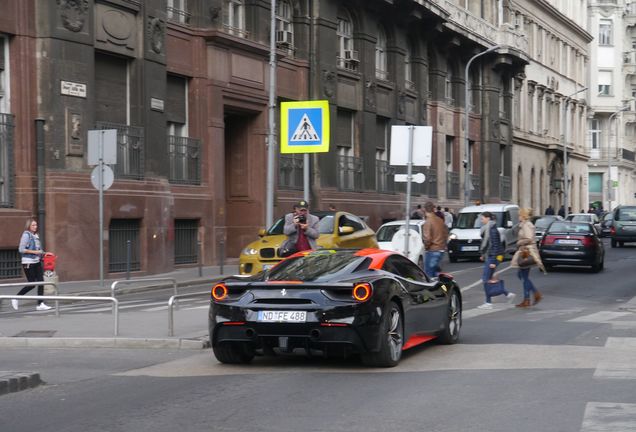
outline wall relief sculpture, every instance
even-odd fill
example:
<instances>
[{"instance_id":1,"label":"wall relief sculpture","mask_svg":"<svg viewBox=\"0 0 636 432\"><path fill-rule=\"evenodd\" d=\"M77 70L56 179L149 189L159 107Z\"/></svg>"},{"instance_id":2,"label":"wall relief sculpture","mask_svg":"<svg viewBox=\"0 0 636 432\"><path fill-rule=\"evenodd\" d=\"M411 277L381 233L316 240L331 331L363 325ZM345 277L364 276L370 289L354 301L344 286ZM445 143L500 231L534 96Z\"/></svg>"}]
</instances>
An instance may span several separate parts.
<instances>
[{"instance_id":1,"label":"wall relief sculpture","mask_svg":"<svg viewBox=\"0 0 636 432\"><path fill-rule=\"evenodd\" d=\"M74 32L80 32L83 28L88 16L88 0L57 0L58 10L63 26L68 30Z\"/></svg>"},{"instance_id":2,"label":"wall relief sculpture","mask_svg":"<svg viewBox=\"0 0 636 432\"><path fill-rule=\"evenodd\" d=\"M164 35L164 25L160 19L155 17L149 20L148 29L148 38L152 51L157 54L161 54L163 49L165 33Z\"/></svg>"},{"instance_id":3,"label":"wall relief sculpture","mask_svg":"<svg viewBox=\"0 0 636 432\"><path fill-rule=\"evenodd\" d=\"M322 69L322 83L323 93L326 97L330 99L335 96L336 82L336 73L325 69Z\"/></svg>"}]
</instances>

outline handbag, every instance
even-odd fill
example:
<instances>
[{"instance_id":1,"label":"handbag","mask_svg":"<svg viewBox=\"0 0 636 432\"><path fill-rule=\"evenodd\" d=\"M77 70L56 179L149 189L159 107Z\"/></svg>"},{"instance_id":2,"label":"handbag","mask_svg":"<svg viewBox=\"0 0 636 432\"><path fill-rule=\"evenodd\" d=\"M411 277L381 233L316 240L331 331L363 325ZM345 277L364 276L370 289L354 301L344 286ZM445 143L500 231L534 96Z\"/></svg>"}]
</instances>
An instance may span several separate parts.
<instances>
[{"instance_id":1,"label":"handbag","mask_svg":"<svg viewBox=\"0 0 636 432\"><path fill-rule=\"evenodd\" d=\"M284 257L282 258L288 257L292 255L297 252L296 244L289 239L288 239L283 242L278 250L278 253L279 257Z\"/></svg>"},{"instance_id":2,"label":"handbag","mask_svg":"<svg viewBox=\"0 0 636 432\"><path fill-rule=\"evenodd\" d=\"M534 258L527 249L523 249L522 251L521 249L518 258L517 263L520 268L523 268L530 267L536 264L536 262Z\"/></svg>"},{"instance_id":3,"label":"handbag","mask_svg":"<svg viewBox=\"0 0 636 432\"><path fill-rule=\"evenodd\" d=\"M492 297L504 294L505 293L504 282L503 280L495 279L489 279L486 284L486 294L488 297Z\"/></svg>"}]
</instances>

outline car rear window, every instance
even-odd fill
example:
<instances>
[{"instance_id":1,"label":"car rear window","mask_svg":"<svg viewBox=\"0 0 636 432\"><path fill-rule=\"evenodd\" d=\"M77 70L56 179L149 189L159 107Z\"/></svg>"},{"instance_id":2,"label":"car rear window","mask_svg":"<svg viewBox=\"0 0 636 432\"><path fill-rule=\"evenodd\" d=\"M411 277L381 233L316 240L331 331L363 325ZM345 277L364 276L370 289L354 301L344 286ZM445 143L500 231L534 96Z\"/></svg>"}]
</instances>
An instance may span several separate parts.
<instances>
[{"instance_id":1,"label":"car rear window","mask_svg":"<svg viewBox=\"0 0 636 432\"><path fill-rule=\"evenodd\" d=\"M593 220L593 219L592 215L570 215L567 219L575 222L580 221L589 222Z\"/></svg>"},{"instance_id":2,"label":"car rear window","mask_svg":"<svg viewBox=\"0 0 636 432\"><path fill-rule=\"evenodd\" d=\"M555 218L540 218L535 221L535 227L544 229L548 227L552 222L556 220Z\"/></svg>"},{"instance_id":3,"label":"car rear window","mask_svg":"<svg viewBox=\"0 0 636 432\"><path fill-rule=\"evenodd\" d=\"M636 221L636 207L624 207L617 210L615 220L620 221Z\"/></svg>"},{"instance_id":4,"label":"car rear window","mask_svg":"<svg viewBox=\"0 0 636 432\"><path fill-rule=\"evenodd\" d=\"M547 233L571 233L582 234L591 233L592 229L590 225L586 223L566 222L562 222L554 222L548 229Z\"/></svg>"},{"instance_id":5,"label":"car rear window","mask_svg":"<svg viewBox=\"0 0 636 432\"><path fill-rule=\"evenodd\" d=\"M394 235L398 231L404 227L404 225L389 225L381 227L377 232L376 235L378 242L388 242L392 241ZM417 225L410 225L410 230L414 231L415 233L419 234L419 230Z\"/></svg>"},{"instance_id":6,"label":"car rear window","mask_svg":"<svg viewBox=\"0 0 636 432\"><path fill-rule=\"evenodd\" d=\"M307 255L286 259L273 268L272 268L267 276L267 280L274 280L286 281L293 280L319 282L328 281L338 274L347 274L362 269L367 269L369 265L361 266L361 263L366 260L371 261L368 257L355 256L356 250L346 251L335 251L326 249L313 252Z\"/></svg>"}]
</instances>

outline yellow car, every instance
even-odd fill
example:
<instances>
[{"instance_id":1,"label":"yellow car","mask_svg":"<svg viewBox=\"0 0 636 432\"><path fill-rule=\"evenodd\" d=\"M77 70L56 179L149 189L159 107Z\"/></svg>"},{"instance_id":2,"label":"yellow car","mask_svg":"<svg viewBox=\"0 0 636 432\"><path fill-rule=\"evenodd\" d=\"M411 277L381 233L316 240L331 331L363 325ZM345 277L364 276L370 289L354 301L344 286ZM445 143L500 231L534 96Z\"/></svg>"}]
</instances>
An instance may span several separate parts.
<instances>
[{"instance_id":1,"label":"yellow car","mask_svg":"<svg viewBox=\"0 0 636 432\"><path fill-rule=\"evenodd\" d=\"M318 248L378 248L375 233L359 217L347 212L337 211L318 211L310 213L319 217L319 237L317 241ZM277 220L267 231L263 229L259 232L260 239L251 243L241 251L239 259L239 272L244 275L255 274L272 267L283 259L278 254L278 249L287 237L283 234L284 222L284 217Z\"/></svg>"}]
</instances>

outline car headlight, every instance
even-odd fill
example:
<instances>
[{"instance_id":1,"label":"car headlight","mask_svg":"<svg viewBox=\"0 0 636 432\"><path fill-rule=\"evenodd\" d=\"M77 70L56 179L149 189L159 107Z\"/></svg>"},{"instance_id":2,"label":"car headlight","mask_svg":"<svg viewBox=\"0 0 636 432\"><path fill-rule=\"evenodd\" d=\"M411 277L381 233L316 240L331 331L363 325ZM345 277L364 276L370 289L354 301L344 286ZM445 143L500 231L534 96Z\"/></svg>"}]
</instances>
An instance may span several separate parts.
<instances>
[{"instance_id":1,"label":"car headlight","mask_svg":"<svg viewBox=\"0 0 636 432\"><path fill-rule=\"evenodd\" d=\"M449 240L453 240L457 239L457 234L453 233L449 235Z\"/></svg>"},{"instance_id":2,"label":"car headlight","mask_svg":"<svg viewBox=\"0 0 636 432\"><path fill-rule=\"evenodd\" d=\"M252 255L256 255L258 254L258 250L252 247L246 247L241 253L248 256Z\"/></svg>"}]
</instances>

